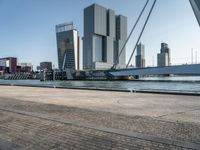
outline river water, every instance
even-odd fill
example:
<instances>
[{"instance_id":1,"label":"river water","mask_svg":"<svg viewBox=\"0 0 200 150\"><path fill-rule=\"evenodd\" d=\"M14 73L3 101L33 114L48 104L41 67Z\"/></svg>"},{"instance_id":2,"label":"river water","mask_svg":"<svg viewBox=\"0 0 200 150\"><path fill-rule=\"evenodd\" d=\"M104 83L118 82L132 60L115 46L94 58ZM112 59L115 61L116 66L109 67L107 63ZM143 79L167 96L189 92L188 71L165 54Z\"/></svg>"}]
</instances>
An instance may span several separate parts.
<instances>
[{"instance_id":1,"label":"river water","mask_svg":"<svg viewBox=\"0 0 200 150\"><path fill-rule=\"evenodd\" d=\"M38 80L0 80L0 84L9 84L26 85L47 86L57 87L78 88L86 88L99 89L130 90L135 91L133 90L152 91L171 91L183 93L186 92L196 93L200 93L200 76L192 77L189 76L185 77L155 77L141 78L141 80L137 81L48 81L42 82Z\"/></svg>"}]
</instances>

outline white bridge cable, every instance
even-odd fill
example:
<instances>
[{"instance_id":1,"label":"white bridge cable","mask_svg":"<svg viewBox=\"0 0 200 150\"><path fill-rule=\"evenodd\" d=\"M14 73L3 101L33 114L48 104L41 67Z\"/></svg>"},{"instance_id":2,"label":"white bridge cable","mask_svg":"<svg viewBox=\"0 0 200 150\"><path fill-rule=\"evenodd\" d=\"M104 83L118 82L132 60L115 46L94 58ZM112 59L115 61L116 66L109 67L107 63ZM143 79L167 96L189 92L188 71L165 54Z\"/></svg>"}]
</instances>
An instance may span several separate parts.
<instances>
[{"instance_id":1,"label":"white bridge cable","mask_svg":"<svg viewBox=\"0 0 200 150\"><path fill-rule=\"evenodd\" d=\"M128 63L127 63L126 67L127 69L129 65L134 53L139 42L143 33L145 28L152 13L152 12L157 0L154 0L154 1L151 8L146 20L143 26L142 31L141 31L137 41L133 50L129 59Z\"/></svg>"},{"instance_id":2,"label":"white bridge cable","mask_svg":"<svg viewBox=\"0 0 200 150\"><path fill-rule=\"evenodd\" d=\"M125 42L122 48L121 49L119 54L118 55L117 59L114 64L113 67L115 70L117 63L118 65L119 58L121 55L126 45L130 38L138 23L143 13L146 8L146 7L149 2L149 0L147 0L144 6L137 19L129 35L128 36L128 37Z\"/></svg>"}]
</instances>

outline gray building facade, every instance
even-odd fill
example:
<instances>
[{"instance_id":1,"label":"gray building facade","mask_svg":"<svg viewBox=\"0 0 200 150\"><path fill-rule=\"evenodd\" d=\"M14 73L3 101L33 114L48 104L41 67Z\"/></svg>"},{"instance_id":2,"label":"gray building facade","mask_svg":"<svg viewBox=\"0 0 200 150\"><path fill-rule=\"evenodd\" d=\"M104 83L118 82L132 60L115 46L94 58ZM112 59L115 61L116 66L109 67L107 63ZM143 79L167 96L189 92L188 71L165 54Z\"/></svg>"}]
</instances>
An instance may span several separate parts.
<instances>
[{"instance_id":1,"label":"gray building facade","mask_svg":"<svg viewBox=\"0 0 200 150\"><path fill-rule=\"evenodd\" d=\"M68 23L65 23L57 25L56 26L56 34L57 44L58 62L58 66L60 70L72 69L73 70L79 70L80 62L80 43L79 39L78 32L74 27L72 22Z\"/></svg>"},{"instance_id":2,"label":"gray building facade","mask_svg":"<svg viewBox=\"0 0 200 150\"><path fill-rule=\"evenodd\" d=\"M52 70L52 62L41 62L40 65L39 70Z\"/></svg>"},{"instance_id":3,"label":"gray building facade","mask_svg":"<svg viewBox=\"0 0 200 150\"><path fill-rule=\"evenodd\" d=\"M170 50L167 43L161 43L161 47L160 52L161 53L157 54L157 65L158 67L163 66L167 66L171 65L170 54Z\"/></svg>"},{"instance_id":4,"label":"gray building facade","mask_svg":"<svg viewBox=\"0 0 200 150\"><path fill-rule=\"evenodd\" d=\"M144 68L145 66L145 48L144 44L141 43L137 45L137 53L135 61L136 61L136 68Z\"/></svg>"},{"instance_id":5,"label":"gray building facade","mask_svg":"<svg viewBox=\"0 0 200 150\"><path fill-rule=\"evenodd\" d=\"M95 4L92 5L84 9L84 26L83 49L83 68L86 69L107 69L112 67L114 63L118 56L119 52L121 49L127 38L127 17L125 17L121 15L116 15L114 11L110 9L107 9L99 5ZM119 59L119 63L118 63L120 67L125 67L125 50L124 50Z\"/></svg>"}]
</instances>

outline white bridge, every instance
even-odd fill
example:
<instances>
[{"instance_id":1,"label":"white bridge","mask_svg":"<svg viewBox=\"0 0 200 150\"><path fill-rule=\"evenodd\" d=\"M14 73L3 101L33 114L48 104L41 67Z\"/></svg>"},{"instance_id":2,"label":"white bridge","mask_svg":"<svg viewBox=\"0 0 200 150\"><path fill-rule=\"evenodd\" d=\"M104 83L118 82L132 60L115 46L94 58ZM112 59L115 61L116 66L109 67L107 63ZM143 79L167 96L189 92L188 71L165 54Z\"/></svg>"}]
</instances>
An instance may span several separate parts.
<instances>
[{"instance_id":1,"label":"white bridge","mask_svg":"<svg viewBox=\"0 0 200 150\"><path fill-rule=\"evenodd\" d=\"M154 0L154 2L148 16L141 32L134 49L128 62L127 67L126 69L115 69L117 64L116 62L114 66L112 71L112 69L108 71L110 75L114 77L133 76L156 75L167 75L171 74L176 75L200 75L200 64L181 65L172 66L158 67L137 68L128 68L130 61L135 51L137 45L141 37L152 11L156 2L156 0ZM200 27L200 0L189 0L192 7L197 20ZM130 34L121 51L120 52L119 57L121 53L121 52L127 43L137 23L140 18L140 16L139 16ZM148 0L147 0L146 4L143 9L141 13L142 16L143 11L145 8L148 2Z\"/></svg>"},{"instance_id":2,"label":"white bridge","mask_svg":"<svg viewBox=\"0 0 200 150\"><path fill-rule=\"evenodd\" d=\"M189 65L178 65L174 66L156 67L138 68L123 69L115 70L111 70L110 69L109 74L115 77L132 76L136 76L153 75L167 75L171 74L176 75L200 75L200 64L191 64Z\"/></svg>"}]
</instances>

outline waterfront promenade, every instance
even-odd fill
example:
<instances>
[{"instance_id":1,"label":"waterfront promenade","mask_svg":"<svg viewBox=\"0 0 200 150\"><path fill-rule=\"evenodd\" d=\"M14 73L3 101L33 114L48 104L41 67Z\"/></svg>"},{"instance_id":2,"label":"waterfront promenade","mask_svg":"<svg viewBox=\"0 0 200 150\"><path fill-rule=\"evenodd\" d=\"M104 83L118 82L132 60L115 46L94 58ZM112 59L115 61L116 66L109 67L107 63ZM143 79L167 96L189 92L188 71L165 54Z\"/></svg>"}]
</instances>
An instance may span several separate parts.
<instances>
[{"instance_id":1,"label":"waterfront promenade","mask_svg":"<svg viewBox=\"0 0 200 150\"><path fill-rule=\"evenodd\" d=\"M86 90L58 89L49 88L10 86L0 86L0 149L35 149L39 150L48 149L83 149L87 150L94 149L157 149L200 149L200 98L197 96L171 95L165 94L153 94L122 92Z\"/></svg>"}]
</instances>

